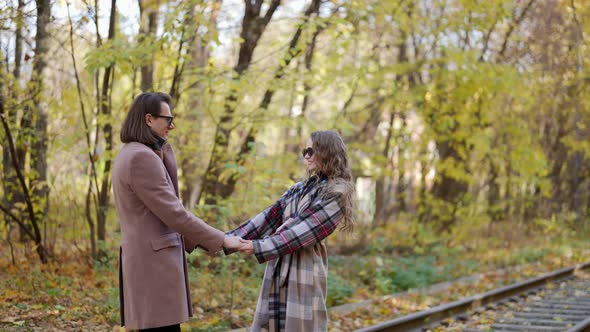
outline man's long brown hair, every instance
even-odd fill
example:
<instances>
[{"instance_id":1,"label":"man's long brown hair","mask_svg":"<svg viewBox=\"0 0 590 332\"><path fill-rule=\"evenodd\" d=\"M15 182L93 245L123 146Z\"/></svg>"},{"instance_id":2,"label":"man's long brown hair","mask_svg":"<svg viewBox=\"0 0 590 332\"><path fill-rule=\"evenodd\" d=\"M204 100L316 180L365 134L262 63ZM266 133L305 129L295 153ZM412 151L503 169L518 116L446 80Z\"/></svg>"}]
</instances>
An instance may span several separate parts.
<instances>
[{"instance_id":1,"label":"man's long brown hair","mask_svg":"<svg viewBox=\"0 0 590 332\"><path fill-rule=\"evenodd\" d=\"M348 159L346 146L339 134L335 131L316 131L311 133L312 146L317 164L317 168L314 172L324 174L328 179L327 189L325 193L326 196L341 195L339 200L344 216L342 224L342 229L348 231L352 231L355 223L355 209L356 205L355 188L352 178L352 174Z\"/></svg>"},{"instance_id":2,"label":"man's long brown hair","mask_svg":"<svg viewBox=\"0 0 590 332\"><path fill-rule=\"evenodd\" d=\"M120 138L123 143L136 142L150 145L156 143L157 139L155 135L148 126L145 121L145 115L150 114L153 116L158 116L161 112L162 103L166 103L170 106L171 97L168 94L159 92L154 92L152 93L143 93L137 96L132 104L121 129Z\"/></svg>"}]
</instances>

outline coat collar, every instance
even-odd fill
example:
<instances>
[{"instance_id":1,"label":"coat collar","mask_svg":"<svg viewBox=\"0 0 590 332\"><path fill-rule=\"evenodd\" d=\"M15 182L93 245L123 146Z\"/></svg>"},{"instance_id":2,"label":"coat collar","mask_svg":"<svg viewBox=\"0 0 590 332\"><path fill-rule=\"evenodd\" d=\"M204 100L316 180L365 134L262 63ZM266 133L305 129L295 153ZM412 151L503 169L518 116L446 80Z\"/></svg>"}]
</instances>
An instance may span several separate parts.
<instances>
[{"instance_id":1,"label":"coat collar","mask_svg":"<svg viewBox=\"0 0 590 332\"><path fill-rule=\"evenodd\" d=\"M154 134L154 138L155 137L157 141L155 143L151 144L145 144L153 150L156 151L161 151L163 146L166 144L166 140L163 138L159 136Z\"/></svg>"}]
</instances>

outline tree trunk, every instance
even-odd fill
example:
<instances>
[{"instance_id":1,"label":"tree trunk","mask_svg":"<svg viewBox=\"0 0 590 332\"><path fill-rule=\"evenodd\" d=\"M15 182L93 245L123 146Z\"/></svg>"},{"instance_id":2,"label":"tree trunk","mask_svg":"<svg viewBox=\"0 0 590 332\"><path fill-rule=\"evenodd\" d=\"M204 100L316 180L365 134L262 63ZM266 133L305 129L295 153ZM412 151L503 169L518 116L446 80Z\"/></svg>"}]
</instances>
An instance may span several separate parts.
<instances>
[{"instance_id":1,"label":"tree trunk","mask_svg":"<svg viewBox=\"0 0 590 332\"><path fill-rule=\"evenodd\" d=\"M398 163L397 167L398 169L396 191L395 197L396 207L395 212L397 216L401 212L407 212L406 197L406 193L408 188L408 184L406 178L406 164L404 155L407 147L405 136L405 129L407 125L406 115L403 111L400 115L401 122L401 126L398 132L396 141L398 146Z\"/></svg>"},{"instance_id":2,"label":"tree trunk","mask_svg":"<svg viewBox=\"0 0 590 332\"><path fill-rule=\"evenodd\" d=\"M456 121L446 127L437 127L437 119L441 117L456 119L458 115L457 111L454 107L444 108L447 98L448 84L453 84L447 74L446 63L440 61L434 69L435 83L437 93L431 105L425 105L425 119L433 131L433 139L435 143L438 156L435 166L440 163L452 163L453 167L466 166L466 157L459 153L459 149L463 149L466 156L468 149L464 138L460 138L456 133L458 129ZM433 195L420 202L421 217L423 222L428 222L440 233L447 231L455 224L457 210L463 201L469 184L449 175L447 171L441 171L437 169L430 194ZM443 50L442 58L446 56Z\"/></svg>"},{"instance_id":3,"label":"tree trunk","mask_svg":"<svg viewBox=\"0 0 590 332\"><path fill-rule=\"evenodd\" d=\"M189 46L190 55L190 59L188 63L189 72L195 72L199 75L203 75L209 62L210 54L209 49L217 27L217 17L222 4L222 0L216 0L210 4L209 20L207 26L207 33L204 35L196 35ZM198 171L199 167L193 155L179 154L179 165L182 170L183 184L180 192L183 203L186 208L190 209L198 203L200 191L201 177ZM194 124L197 127L180 139L181 144L188 144L189 141L195 139L191 134L197 134L201 133L201 129L206 125L206 118L204 110L205 106L203 102L204 87L197 78L195 85L194 83L188 91L188 106L187 121ZM196 7L192 7L193 12L192 17L195 16Z\"/></svg>"},{"instance_id":4,"label":"tree trunk","mask_svg":"<svg viewBox=\"0 0 590 332\"><path fill-rule=\"evenodd\" d=\"M387 192L386 188L388 176L387 178L384 174L377 177L375 187L375 210L373 219L375 223L379 224L383 224L387 219L386 210L388 205ZM385 142L385 146L381 154L389 161L391 157L389 152L391 148L391 140L393 136L395 116L395 112L391 112L387 136ZM383 168L384 171L388 169L387 164Z\"/></svg>"},{"instance_id":5,"label":"tree trunk","mask_svg":"<svg viewBox=\"0 0 590 332\"><path fill-rule=\"evenodd\" d=\"M420 162L420 182L418 191L417 212L417 220L424 224L430 220L432 212L427 203L428 198L427 183L426 179L429 172L430 172L431 168L426 158L428 154L427 142L421 142L421 147L419 153L420 156L423 156Z\"/></svg>"},{"instance_id":6,"label":"tree trunk","mask_svg":"<svg viewBox=\"0 0 590 332\"><path fill-rule=\"evenodd\" d=\"M21 71L21 67L23 52L23 43L24 39L23 36L23 32L24 8L25 4L24 0L18 0L17 16L16 20L15 43L14 60L15 66L13 71L13 75L15 80L15 85L19 86L19 82Z\"/></svg>"},{"instance_id":7,"label":"tree trunk","mask_svg":"<svg viewBox=\"0 0 590 332\"><path fill-rule=\"evenodd\" d=\"M387 162L383 167L383 173L376 181L375 219L382 222L386 221L391 212L399 213L406 210L405 197L406 184L405 183L405 164L403 160L406 145L403 138L406 125L406 121L405 108L396 112L392 111L390 118L389 129L386 139L386 143L382 155ZM408 33L402 29L397 47L398 51L397 63L402 64L407 64L409 60L407 52L407 39ZM387 181L387 173L393 175L394 167L398 169L394 199L391 203L386 197L391 197L389 190L385 190L391 186L391 180ZM401 86L405 77L407 77L408 91L415 86L412 78L413 72L403 75L397 75L396 80L397 84ZM395 137L395 144L397 147L397 165L393 166L393 154L390 154L391 144L392 137ZM402 123L400 128L394 136L394 123L397 114ZM380 120L380 115L373 120L374 131L376 131ZM412 17L413 5L410 5L407 11L408 17ZM375 137L374 133L369 132L368 137Z\"/></svg>"},{"instance_id":8,"label":"tree trunk","mask_svg":"<svg viewBox=\"0 0 590 332\"><path fill-rule=\"evenodd\" d=\"M437 173L432 190L432 194L441 203L433 215L435 226L440 232L447 231L456 221L456 214L458 206L460 205L468 188L468 184L462 181L456 179L444 173ZM464 165L465 161L461 156L454 145L463 143L459 142L444 140L442 141L438 140L436 144L441 162L450 158L455 163L459 165Z\"/></svg>"},{"instance_id":9,"label":"tree trunk","mask_svg":"<svg viewBox=\"0 0 590 332\"><path fill-rule=\"evenodd\" d=\"M237 102L236 90L234 88L225 100L224 113L220 119L215 132L213 147L203 183L200 196L205 198L205 204L216 204L219 197L226 197L230 195L233 190L233 187L222 181L220 177L227 159L230 136L232 131L231 127ZM234 69L236 80L239 80L242 74L247 70L250 65L255 47L256 47L261 36L280 3L280 0L272 0L264 16L260 16L264 0L256 0L253 4L252 1L245 1L245 11L242 23L242 27L240 36L241 40L238 61Z\"/></svg>"},{"instance_id":10,"label":"tree trunk","mask_svg":"<svg viewBox=\"0 0 590 332\"><path fill-rule=\"evenodd\" d=\"M304 95L301 108L301 112L298 117L300 121L297 121L296 130L296 135L295 139L302 139L302 124L306 114L309 107L310 100L310 96L312 88L311 84L306 80L304 75ZM319 34L322 30L318 28L314 33L311 41L309 45L307 46L304 57L305 69L305 73L309 75L312 71L313 59L317 42L317 38Z\"/></svg>"},{"instance_id":11,"label":"tree trunk","mask_svg":"<svg viewBox=\"0 0 590 332\"><path fill-rule=\"evenodd\" d=\"M157 0L138 0L140 12L140 16L139 39L140 43L146 40L151 43L155 37L157 28L159 10L160 2ZM154 56L152 52L148 61L141 66L141 87L142 92L153 91Z\"/></svg>"},{"instance_id":12,"label":"tree trunk","mask_svg":"<svg viewBox=\"0 0 590 332\"><path fill-rule=\"evenodd\" d=\"M582 128L586 126L581 124L581 116L582 118L580 96L584 96L581 84L582 77L584 76L583 70L582 51L581 47L583 42L583 38L582 27L578 18L573 0L571 6L576 27L575 45L576 55L575 71L577 76L575 85L570 90L569 94L575 103L574 107L575 117L573 125L574 137L575 142L579 145L582 140L581 134ZM581 151L575 151L571 159L570 186L570 210L576 213L576 224L580 225L586 214L583 212L584 208L582 204L582 194L580 189L583 158Z\"/></svg>"},{"instance_id":13,"label":"tree trunk","mask_svg":"<svg viewBox=\"0 0 590 332\"><path fill-rule=\"evenodd\" d=\"M31 193L26 183L24 173L20 171L16 163L16 150L11 131L8 123L6 119L6 115L4 105L4 96L0 93L0 121L5 133L5 139L7 142L7 147L11 155L14 169L19 182L20 188L23 194L25 201L26 209L30 223L32 227L32 231L25 227L25 222L21 219L15 216L7 209L2 206L0 208L8 217L19 224L23 230L35 244L36 250L42 263L47 263L48 259L48 253L43 245L43 241L37 217L35 213L34 202L30 194ZM0 91L3 90L2 79L0 79Z\"/></svg>"},{"instance_id":14,"label":"tree trunk","mask_svg":"<svg viewBox=\"0 0 590 332\"><path fill-rule=\"evenodd\" d=\"M103 76L101 102L100 107L102 116L106 121L102 127L105 143L105 163L101 187L98 200L97 233L97 237L99 241L106 241L106 216L109 206L110 180L112 160L113 141L112 134L112 127L110 123L111 115L111 103L112 81L114 74L114 63L106 68ZM114 40L115 36L116 22L116 0L112 0L111 5L108 40Z\"/></svg>"},{"instance_id":15,"label":"tree trunk","mask_svg":"<svg viewBox=\"0 0 590 332\"><path fill-rule=\"evenodd\" d=\"M305 26L309 21L312 15L318 15L319 13L321 2L320 0L313 0L304 14L304 19L302 24L300 24L292 38L287 53L284 55L283 60L275 72L274 80L279 81L285 73L286 68L290 65L291 61L301 53L301 49L297 46ZM240 151L237 157L237 164L241 166L245 164L245 160L253 149L258 131L258 126L253 124L248 133L244 142L242 143ZM265 92L263 99L258 108L263 111L267 110L274 95L275 89L273 88L268 88ZM228 178L227 191L222 194L222 198L227 198L233 193L238 177L236 176ZM323 30L318 27L313 36L314 39L317 38L317 34ZM313 49L312 52L310 56L313 56Z\"/></svg>"},{"instance_id":16,"label":"tree trunk","mask_svg":"<svg viewBox=\"0 0 590 332\"><path fill-rule=\"evenodd\" d=\"M502 219L502 213L503 209L500 205L500 187L498 181L498 167L493 161L489 155L488 157L488 162L490 175L489 175L487 183L488 190L487 201L488 199L487 213L491 218L491 224Z\"/></svg>"},{"instance_id":17,"label":"tree trunk","mask_svg":"<svg viewBox=\"0 0 590 332\"><path fill-rule=\"evenodd\" d=\"M309 107L311 96L312 86L309 80L312 71L314 54L317 42L317 38L322 30L318 28L314 33L309 44L306 46L304 57L304 72L302 76L303 84L303 100L301 106L301 112L297 115L295 123L295 128L290 127L285 129L287 140L288 141L285 146L285 151L287 151L298 156L299 154L297 142L303 139L303 123ZM289 118L292 118L293 105L294 105L297 87L297 83L296 80L293 84L289 108ZM296 176L295 173L290 171L288 175L288 179L296 180Z\"/></svg>"},{"instance_id":18,"label":"tree trunk","mask_svg":"<svg viewBox=\"0 0 590 332\"><path fill-rule=\"evenodd\" d=\"M48 30L51 16L51 4L50 0L37 0L37 15L35 45L35 59L33 67L32 81L33 93L33 101L35 112L33 120L35 129L35 136L31 145L31 168L36 173L31 182L31 186L38 213L37 218L40 224L43 224L46 220L48 209L49 188L47 184L47 128L48 122L47 105L43 99L44 79L44 71L47 65L47 54L49 50L49 34Z\"/></svg>"},{"instance_id":19,"label":"tree trunk","mask_svg":"<svg viewBox=\"0 0 590 332\"><path fill-rule=\"evenodd\" d=\"M92 191L92 179L90 179L88 183L88 187L85 202L85 214L87 223L89 227L90 233L90 243L91 255L92 259L96 260L99 258L97 249L96 230L94 219L92 215L92 204L94 203L96 207L98 202L92 202L94 197Z\"/></svg>"},{"instance_id":20,"label":"tree trunk","mask_svg":"<svg viewBox=\"0 0 590 332\"><path fill-rule=\"evenodd\" d=\"M7 209L13 213L19 218L23 219L25 210L17 207L24 206L24 196L20 188L9 149L3 149L3 186L5 199L4 203ZM29 142L30 136L27 132L32 131L31 124L31 110L27 108L22 116L20 126L18 124L17 113L14 109L11 113L12 104L6 110L6 121L14 128L20 128L19 134L15 135L16 164L20 171L24 173L25 159ZM23 31L24 0L19 0L18 5L16 22L14 61L14 66L13 71L14 81L12 85L11 93L13 101L19 100L21 69L23 50ZM25 230L19 225L19 239L22 243L27 240L27 235Z\"/></svg>"},{"instance_id":21,"label":"tree trunk","mask_svg":"<svg viewBox=\"0 0 590 332\"><path fill-rule=\"evenodd\" d=\"M581 125L582 111L580 96L583 96L582 82L584 75L584 66L582 45L584 42L583 30L582 25L578 18L577 9L574 0L570 2L576 30L575 39L576 61L575 67L577 76L575 85L572 89L571 97L575 100L575 102L574 138L579 145L582 140L582 131L585 126ZM587 210L587 206L583 205L582 191L583 189L581 185L582 178L583 156L581 151L575 151L572 160L572 167L570 183L571 202L570 209L576 213L576 228L583 231L584 227L585 217L588 215Z\"/></svg>"},{"instance_id":22,"label":"tree trunk","mask_svg":"<svg viewBox=\"0 0 590 332\"><path fill-rule=\"evenodd\" d=\"M295 126L295 129L291 124L283 126L283 135L286 139L282 150L284 155L291 154L298 155L298 146L297 142L298 138L296 132L299 125L299 121L293 121L295 116L294 112L294 108L295 104L298 94L298 88L299 80L292 80L289 89L289 96L288 101L286 104L287 111L286 118L292 121ZM302 75L301 81L305 81L306 71ZM299 71L300 62L298 61L296 66ZM303 107L306 103L302 103L302 109L301 113L304 113ZM292 178L292 172L289 172L288 178ZM300 114L295 118L298 119ZM305 82L303 84L305 90ZM305 102L305 95L304 100Z\"/></svg>"},{"instance_id":23,"label":"tree trunk","mask_svg":"<svg viewBox=\"0 0 590 332\"><path fill-rule=\"evenodd\" d=\"M98 209L98 204L95 193L99 193L98 178L96 170L96 162L91 140L90 137L91 131L89 123L87 118L82 90L82 86L77 66L74 42L74 25L72 21L69 8L70 6L69 1L67 4L69 25L70 29L70 48L72 63L76 81L76 85L80 107L81 116L83 121L85 137L86 139L88 159L89 163L88 172L89 180L85 203L85 212L86 220L90 230L90 240L91 256L94 260L98 259L97 245L96 240L96 229L92 211L93 203L96 209ZM95 190L93 194L93 184Z\"/></svg>"},{"instance_id":24,"label":"tree trunk","mask_svg":"<svg viewBox=\"0 0 590 332\"><path fill-rule=\"evenodd\" d=\"M563 176L563 169L566 164L568 148L563 144L564 138L567 134L566 123L566 116L557 109L558 115L557 113L558 120L551 124L558 127L557 128L555 137L550 137L552 131L547 130L545 134L549 136L546 140L553 143L547 146L551 149L545 153L549 156L548 159L552 161L551 171L548 175L552 182L551 208L555 211L560 211L562 208L561 203L565 193L564 182L567 183Z\"/></svg>"},{"instance_id":25,"label":"tree trunk","mask_svg":"<svg viewBox=\"0 0 590 332\"><path fill-rule=\"evenodd\" d=\"M502 214L506 217L511 217L516 214L515 204L515 200L516 196L513 189L513 176L512 163L508 162L506 169L506 177L505 192L503 198L505 202ZM511 148L509 144L507 147L507 151L506 155L508 160L511 153Z\"/></svg>"}]
</instances>

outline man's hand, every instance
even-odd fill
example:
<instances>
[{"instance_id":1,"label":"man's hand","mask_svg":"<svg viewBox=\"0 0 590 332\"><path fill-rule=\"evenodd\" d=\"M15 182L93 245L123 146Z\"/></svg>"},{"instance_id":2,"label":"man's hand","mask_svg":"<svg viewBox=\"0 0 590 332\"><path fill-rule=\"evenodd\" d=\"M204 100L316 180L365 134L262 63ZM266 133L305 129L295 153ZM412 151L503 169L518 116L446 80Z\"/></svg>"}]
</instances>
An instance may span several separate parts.
<instances>
[{"instance_id":1,"label":"man's hand","mask_svg":"<svg viewBox=\"0 0 590 332\"><path fill-rule=\"evenodd\" d=\"M230 236L226 235L223 242L223 247L229 249L238 249L242 247L244 243L240 242L243 241L241 237L237 236Z\"/></svg>"},{"instance_id":2,"label":"man's hand","mask_svg":"<svg viewBox=\"0 0 590 332\"><path fill-rule=\"evenodd\" d=\"M239 250L240 252L248 255L252 255L254 252L252 241L248 240L240 239L241 246L240 246Z\"/></svg>"}]
</instances>

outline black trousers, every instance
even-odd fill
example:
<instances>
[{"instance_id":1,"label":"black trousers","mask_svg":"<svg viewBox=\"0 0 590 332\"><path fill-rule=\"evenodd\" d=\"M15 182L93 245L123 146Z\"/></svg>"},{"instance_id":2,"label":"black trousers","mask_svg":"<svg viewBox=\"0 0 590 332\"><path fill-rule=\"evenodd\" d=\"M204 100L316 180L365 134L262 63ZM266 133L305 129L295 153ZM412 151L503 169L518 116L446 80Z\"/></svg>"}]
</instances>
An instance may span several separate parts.
<instances>
[{"instance_id":1,"label":"black trousers","mask_svg":"<svg viewBox=\"0 0 590 332\"><path fill-rule=\"evenodd\" d=\"M181 332L180 325L181 324L174 324L176 325L165 326L156 328L143 329L137 330L140 332Z\"/></svg>"}]
</instances>

